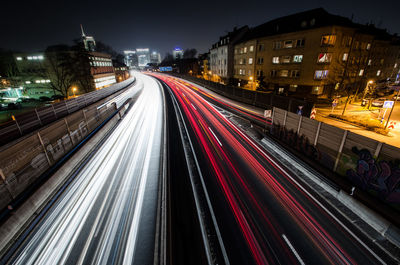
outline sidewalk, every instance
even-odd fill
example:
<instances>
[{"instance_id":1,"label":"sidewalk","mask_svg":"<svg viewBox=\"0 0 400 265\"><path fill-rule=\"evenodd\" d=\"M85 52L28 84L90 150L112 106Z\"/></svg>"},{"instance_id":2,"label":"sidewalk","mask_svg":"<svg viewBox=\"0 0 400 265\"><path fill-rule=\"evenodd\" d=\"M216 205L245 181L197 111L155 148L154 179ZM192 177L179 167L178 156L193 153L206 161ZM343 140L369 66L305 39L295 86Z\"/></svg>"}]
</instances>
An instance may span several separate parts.
<instances>
[{"instance_id":1,"label":"sidewalk","mask_svg":"<svg viewBox=\"0 0 400 265\"><path fill-rule=\"evenodd\" d=\"M347 130L384 143L398 147L400 147L400 102L397 102L396 106L392 114L390 121L396 122L395 128L390 130L388 136L377 133L373 131L370 131L360 126L354 125L349 122L339 120L329 116L329 114L341 115L342 114L344 103L337 107L332 111L332 107L321 107L317 108L316 120L326 123L339 128ZM383 113L382 112L380 116L380 108L372 107L370 111L366 107L362 107L358 101L347 106L345 114L346 117L352 117L378 120L378 117L381 117ZM383 121L382 126L383 128L390 113L390 109L388 109L385 116L385 120Z\"/></svg>"}]
</instances>

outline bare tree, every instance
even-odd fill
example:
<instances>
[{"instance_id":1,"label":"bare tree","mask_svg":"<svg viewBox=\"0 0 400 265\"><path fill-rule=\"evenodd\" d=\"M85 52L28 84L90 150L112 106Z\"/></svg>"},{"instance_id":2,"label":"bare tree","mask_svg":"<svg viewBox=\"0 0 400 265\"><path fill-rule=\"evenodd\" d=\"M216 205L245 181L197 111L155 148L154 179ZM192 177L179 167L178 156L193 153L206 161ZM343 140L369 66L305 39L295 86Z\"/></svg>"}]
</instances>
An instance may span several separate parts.
<instances>
[{"instance_id":1,"label":"bare tree","mask_svg":"<svg viewBox=\"0 0 400 265\"><path fill-rule=\"evenodd\" d=\"M73 71L75 65L72 53L67 46L61 45L63 46L54 46L47 49L45 53L47 66L47 70L45 73L46 77L51 80L50 85L53 90L60 92L63 96L67 97L69 90L76 80Z\"/></svg>"}]
</instances>

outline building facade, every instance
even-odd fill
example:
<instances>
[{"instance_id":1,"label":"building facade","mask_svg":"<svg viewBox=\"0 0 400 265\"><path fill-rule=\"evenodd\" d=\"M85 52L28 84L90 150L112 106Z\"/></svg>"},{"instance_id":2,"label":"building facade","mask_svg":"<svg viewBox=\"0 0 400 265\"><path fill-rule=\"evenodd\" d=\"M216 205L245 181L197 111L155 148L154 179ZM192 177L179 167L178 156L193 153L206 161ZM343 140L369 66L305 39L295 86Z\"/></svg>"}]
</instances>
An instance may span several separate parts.
<instances>
[{"instance_id":1,"label":"building facade","mask_svg":"<svg viewBox=\"0 0 400 265\"><path fill-rule=\"evenodd\" d=\"M178 47L177 47L172 51L172 55L174 60L181 59L183 58L183 53L184 53L183 49L182 49Z\"/></svg>"},{"instance_id":2,"label":"building facade","mask_svg":"<svg viewBox=\"0 0 400 265\"><path fill-rule=\"evenodd\" d=\"M92 78L92 84L95 89L100 89L111 85L116 83L116 77L111 57L112 56L104 53L94 52L89 52L90 66L90 74Z\"/></svg>"},{"instance_id":3,"label":"building facade","mask_svg":"<svg viewBox=\"0 0 400 265\"><path fill-rule=\"evenodd\" d=\"M150 63L153 64L157 65L161 63L161 57L160 53L156 51L152 51L150 55Z\"/></svg>"},{"instance_id":4,"label":"building facade","mask_svg":"<svg viewBox=\"0 0 400 265\"><path fill-rule=\"evenodd\" d=\"M295 94L301 97L329 97L344 91L362 91L369 81L375 82L392 76L399 70L396 61L399 55L399 46L396 42L395 37L371 25L362 25L354 23L349 19L331 14L322 9L315 9L274 20L254 28L234 47L234 77L237 85L252 90L259 88L274 91L281 94Z\"/></svg>"},{"instance_id":5,"label":"building facade","mask_svg":"<svg viewBox=\"0 0 400 265\"><path fill-rule=\"evenodd\" d=\"M138 48L136 49L136 53L138 60L138 66L139 68L143 68L147 66L150 62L150 49L148 48Z\"/></svg>"},{"instance_id":6,"label":"building facade","mask_svg":"<svg viewBox=\"0 0 400 265\"><path fill-rule=\"evenodd\" d=\"M125 51L124 52L124 61L127 67L128 65L129 69L134 69L138 68L138 57L135 50L127 50Z\"/></svg>"},{"instance_id":7,"label":"building facade","mask_svg":"<svg viewBox=\"0 0 400 265\"><path fill-rule=\"evenodd\" d=\"M220 37L220 40L214 44L210 50L210 62L211 78L213 81L222 83L226 84L230 83L230 79L233 77L234 69L234 56L233 52L234 48L234 44L248 31L248 27L246 26L236 30L236 28L231 32L224 36Z\"/></svg>"}]
</instances>

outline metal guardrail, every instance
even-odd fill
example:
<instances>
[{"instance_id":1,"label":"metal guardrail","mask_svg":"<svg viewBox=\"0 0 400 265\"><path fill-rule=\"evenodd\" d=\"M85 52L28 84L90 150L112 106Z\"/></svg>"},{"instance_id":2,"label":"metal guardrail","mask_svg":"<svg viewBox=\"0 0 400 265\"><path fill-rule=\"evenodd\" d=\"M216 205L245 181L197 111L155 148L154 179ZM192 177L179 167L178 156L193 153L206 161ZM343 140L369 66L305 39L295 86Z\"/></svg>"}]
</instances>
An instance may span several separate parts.
<instances>
[{"instance_id":1,"label":"metal guardrail","mask_svg":"<svg viewBox=\"0 0 400 265\"><path fill-rule=\"evenodd\" d=\"M0 146L4 145L22 136L32 132L44 126L86 107L127 87L133 83L136 79L132 78L116 84L109 87L87 93L76 98L70 99L55 103L50 106L36 108L31 111L16 115L14 120L13 120L0 124Z\"/></svg>"}]
</instances>

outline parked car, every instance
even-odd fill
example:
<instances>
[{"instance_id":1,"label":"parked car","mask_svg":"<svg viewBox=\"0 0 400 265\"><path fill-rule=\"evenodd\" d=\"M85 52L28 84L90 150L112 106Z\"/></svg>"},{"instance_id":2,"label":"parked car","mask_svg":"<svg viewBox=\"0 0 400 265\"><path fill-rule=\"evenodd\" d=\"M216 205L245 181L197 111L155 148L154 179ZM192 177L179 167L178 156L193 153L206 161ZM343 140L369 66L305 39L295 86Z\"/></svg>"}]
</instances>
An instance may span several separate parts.
<instances>
[{"instance_id":1,"label":"parked car","mask_svg":"<svg viewBox=\"0 0 400 265\"><path fill-rule=\"evenodd\" d=\"M385 98L379 98L374 100L373 100L371 104L372 106L377 107L383 107L384 103L386 100Z\"/></svg>"},{"instance_id":2,"label":"parked car","mask_svg":"<svg viewBox=\"0 0 400 265\"><path fill-rule=\"evenodd\" d=\"M361 103L361 106L367 106L370 101L374 99L371 98L364 98Z\"/></svg>"}]
</instances>

